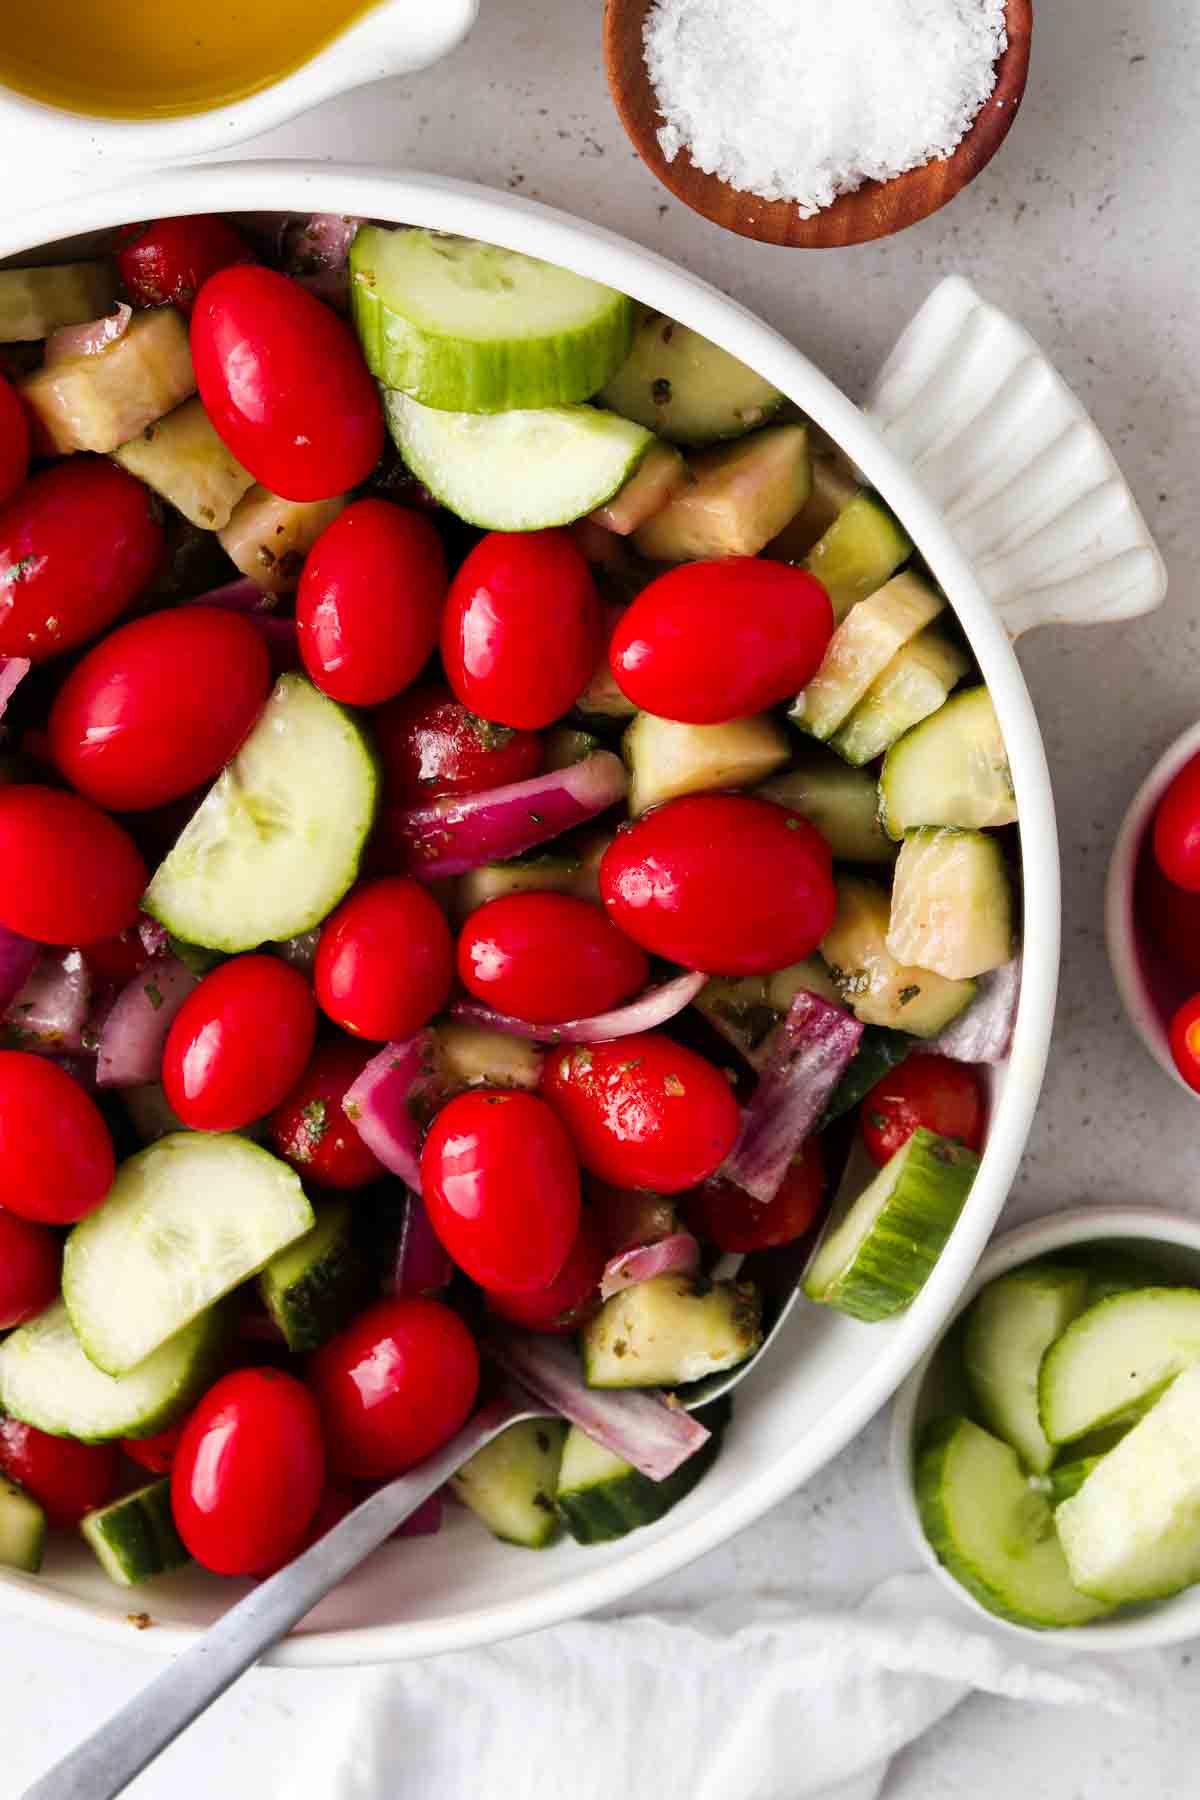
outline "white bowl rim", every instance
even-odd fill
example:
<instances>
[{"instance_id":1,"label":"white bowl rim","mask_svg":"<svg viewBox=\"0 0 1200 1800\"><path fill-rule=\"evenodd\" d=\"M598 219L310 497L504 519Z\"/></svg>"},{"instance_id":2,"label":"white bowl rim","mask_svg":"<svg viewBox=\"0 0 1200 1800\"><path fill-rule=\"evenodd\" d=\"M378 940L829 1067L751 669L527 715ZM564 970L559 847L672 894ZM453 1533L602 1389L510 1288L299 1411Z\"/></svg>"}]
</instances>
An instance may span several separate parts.
<instances>
[{"instance_id":1,"label":"white bowl rim","mask_svg":"<svg viewBox=\"0 0 1200 1800\"><path fill-rule=\"evenodd\" d=\"M1200 1585L1149 1607L1145 1611L1081 1626L1042 1630L1004 1619L986 1609L940 1563L921 1526L912 1479L912 1446L919 1400L932 1362L953 1322L986 1283L1039 1257L1080 1245L1127 1239L1200 1252L1200 1218L1161 1207L1101 1205L1064 1210L1029 1221L998 1238L985 1253L943 1329L894 1397L889 1427L888 1457L897 1506L908 1534L924 1563L967 1609L1004 1631L1067 1651L1085 1648L1115 1652L1177 1643L1200 1635Z\"/></svg>"},{"instance_id":2,"label":"white bowl rim","mask_svg":"<svg viewBox=\"0 0 1200 1800\"><path fill-rule=\"evenodd\" d=\"M940 515L910 471L889 451L872 422L793 345L745 308L696 276L628 240L529 200L447 177L331 163L246 161L238 164L193 165L127 179L122 185L0 221L0 259L136 218L214 211L330 211L422 225L488 240L573 268L658 308L723 345L790 395L836 440L904 521L962 622L1001 719L1021 817L1025 934L1022 990L1007 1081L996 1107L971 1200L921 1295L901 1319L871 1328L880 1345L868 1371L790 1454L759 1470L721 1507L639 1547L635 1538L620 1563L581 1571L549 1591L439 1619L294 1634L266 1659L282 1666L315 1666L402 1659L495 1642L593 1611L672 1573L740 1531L823 1467L868 1423L939 1333L991 1233L1015 1176L1040 1094L1054 1016L1060 944L1060 868L1053 798L1040 729L1012 644ZM77 1599L17 1578L0 1583L0 1606L128 1646L123 1619ZM190 1626L161 1624L139 1639L139 1648L172 1655L197 1639Z\"/></svg>"}]
</instances>

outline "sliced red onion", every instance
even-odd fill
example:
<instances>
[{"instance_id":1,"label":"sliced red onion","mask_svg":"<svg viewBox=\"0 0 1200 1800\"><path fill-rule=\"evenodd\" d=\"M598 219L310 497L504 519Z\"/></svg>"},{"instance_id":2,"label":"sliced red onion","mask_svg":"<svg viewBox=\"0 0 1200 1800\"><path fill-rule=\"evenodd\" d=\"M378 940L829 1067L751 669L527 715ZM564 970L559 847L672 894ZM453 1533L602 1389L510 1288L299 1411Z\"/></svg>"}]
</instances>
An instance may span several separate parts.
<instances>
[{"instance_id":1,"label":"sliced red onion","mask_svg":"<svg viewBox=\"0 0 1200 1800\"><path fill-rule=\"evenodd\" d=\"M297 283L340 314L345 315L350 311L350 280L348 268L344 266L340 268L327 268L295 277Z\"/></svg>"},{"instance_id":2,"label":"sliced red onion","mask_svg":"<svg viewBox=\"0 0 1200 1800\"><path fill-rule=\"evenodd\" d=\"M519 1036L545 1043L568 1044L609 1041L653 1029L667 1022L689 1005L708 979L704 974L686 973L658 986L648 988L636 999L621 1007L590 1018L567 1021L556 1025L539 1025L494 1012L483 1003L469 1000L455 1002L450 1009L452 1017L512 1036Z\"/></svg>"},{"instance_id":3,"label":"sliced red onion","mask_svg":"<svg viewBox=\"0 0 1200 1800\"><path fill-rule=\"evenodd\" d=\"M47 949L41 954L28 979L6 1011L5 1023L20 1036L22 1047L35 1051L78 1052L85 1050L83 1030L87 1021L91 995L91 978L79 949Z\"/></svg>"},{"instance_id":4,"label":"sliced red onion","mask_svg":"<svg viewBox=\"0 0 1200 1800\"><path fill-rule=\"evenodd\" d=\"M278 675L302 668L295 617L277 616L271 610L278 596L265 593L246 578L207 592L183 604L190 606L203 605L242 614L263 639L270 654L273 675Z\"/></svg>"},{"instance_id":5,"label":"sliced red onion","mask_svg":"<svg viewBox=\"0 0 1200 1800\"><path fill-rule=\"evenodd\" d=\"M454 1265L434 1232L424 1205L418 1194L411 1191L407 1196L395 1259L384 1283L385 1292L397 1298L435 1294L445 1288L453 1277Z\"/></svg>"},{"instance_id":6,"label":"sliced red onion","mask_svg":"<svg viewBox=\"0 0 1200 1800\"><path fill-rule=\"evenodd\" d=\"M29 672L32 665L30 659L17 657L1 657L0 662L0 720L4 716L8 703L19 684Z\"/></svg>"},{"instance_id":7,"label":"sliced red onion","mask_svg":"<svg viewBox=\"0 0 1200 1800\"><path fill-rule=\"evenodd\" d=\"M426 1028L409 1039L390 1043L369 1061L344 1096L343 1109L362 1139L386 1168L419 1195L421 1129L411 1101L421 1085L433 1075L435 1049L433 1033Z\"/></svg>"},{"instance_id":8,"label":"sliced red onion","mask_svg":"<svg viewBox=\"0 0 1200 1800\"><path fill-rule=\"evenodd\" d=\"M398 814L395 823L395 846L403 852L410 872L424 882L463 874L483 864L516 856L598 815L624 797L629 783L623 763L611 752L601 750L566 768L478 794L447 798Z\"/></svg>"},{"instance_id":9,"label":"sliced red onion","mask_svg":"<svg viewBox=\"0 0 1200 1800\"><path fill-rule=\"evenodd\" d=\"M53 1054L45 1056L45 1060L53 1063L90 1094L96 1094L96 1060L94 1055L82 1054Z\"/></svg>"},{"instance_id":10,"label":"sliced red onion","mask_svg":"<svg viewBox=\"0 0 1200 1800\"><path fill-rule=\"evenodd\" d=\"M787 1014L771 1034L755 1091L743 1116L741 1134L720 1172L760 1202L769 1202L779 1190L791 1161L823 1112L825 1104L857 1050L864 1026L843 1010L804 990L796 993Z\"/></svg>"},{"instance_id":11,"label":"sliced red onion","mask_svg":"<svg viewBox=\"0 0 1200 1800\"><path fill-rule=\"evenodd\" d=\"M405 1538L435 1535L443 1528L444 1502L442 1491L438 1491L425 1500L392 1534L393 1538Z\"/></svg>"},{"instance_id":12,"label":"sliced red onion","mask_svg":"<svg viewBox=\"0 0 1200 1800\"><path fill-rule=\"evenodd\" d=\"M700 1267L700 1254L698 1241L689 1232L677 1232L653 1244L642 1245L614 1256L605 1266L600 1287L601 1299L606 1300L630 1287L662 1275L679 1274L693 1275Z\"/></svg>"},{"instance_id":13,"label":"sliced red onion","mask_svg":"<svg viewBox=\"0 0 1200 1800\"><path fill-rule=\"evenodd\" d=\"M132 309L127 303L118 302L112 311L102 317L82 324L60 328L49 335L45 342L43 366L49 369L65 361L102 353L125 335L132 316Z\"/></svg>"},{"instance_id":14,"label":"sliced red onion","mask_svg":"<svg viewBox=\"0 0 1200 1800\"><path fill-rule=\"evenodd\" d=\"M177 957L162 957L131 980L118 997L101 1028L98 1051L97 1080L100 1087L129 1087L157 1081L160 1076L163 1051L170 1026L187 997L198 984L198 978Z\"/></svg>"},{"instance_id":15,"label":"sliced red onion","mask_svg":"<svg viewBox=\"0 0 1200 1800\"><path fill-rule=\"evenodd\" d=\"M348 260L350 248L363 220L355 216L330 213L315 213L289 222L283 235L282 250L285 272L300 276L321 271L345 269Z\"/></svg>"},{"instance_id":16,"label":"sliced red onion","mask_svg":"<svg viewBox=\"0 0 1200 1800\"><path fill-rule=\"evenodd\" d=\"M583 1381L578 1355L570 1345L552 1337L509 1334L486 1342L490 1357L534 1396L617 1455L654 1480L664 1480L704 1444L711 1433L683 1407L671 1406L658 1391L610 1391L589 1389Z\"/></svg>"},{"instance_id":17,"label":"sliced red onion","mask_svg":"<svg viewBox=\"0 0 1200 1800\"><path fill-rule=\"evenodd\" d=\"M1022 960L1019 954L1012 961L977 978L975 997L968 1007L936 1036L920 1045L921 1050L939 1054L963 1063L994 1064L1005 1061L1011 1047L1021 988Z\"/></svg>"},{"instance_id":18,"label":"sliced red onion","mask_svg":"<svg viewBox=\"0 0 1200 1800\"><path fill-rule=\"evenodd\" d=\"M33 941L0 926L0 1015L5 1014L13 1001L17 998L31 975L39 954L39 946Z\"/></svg>"},{"instance_id":19,"label":"sliced red onion","mask_svg":"<svg viewBox=\"0 0 1200 1800\"><path fill-rule=\"evenodd\" d=\"M279 617L264 613L247 614L249 622L264 640L270 656L272 672L277 677L282 674L302 670L303 665L300 653L296 620L292 616Z\"/></svg>"},{"instance_id":20,"label":"sliced red onion","mask_svg":"<svg viewBox=\"0 0 1200 1800\"><path fill-rule=\"evenodd\" d=\"M249 577L241 577L217 588L209 590L185 602L189 606L198 605L245 613L271 612L277 604L278 596L260 589Z\"/></svg>"},{"instance_id":21,"label":"sliced red onion","mask_svg":"<svg viewBox=\"0 0 1200 1800\"><path fill-rule=\"evenodd\" d=\"M139 920L137 928L139 937L148 956L156 957L166 952L168 945L168 934L166 928L158 921L144 914Z\"/></svg>"}]
</instances>

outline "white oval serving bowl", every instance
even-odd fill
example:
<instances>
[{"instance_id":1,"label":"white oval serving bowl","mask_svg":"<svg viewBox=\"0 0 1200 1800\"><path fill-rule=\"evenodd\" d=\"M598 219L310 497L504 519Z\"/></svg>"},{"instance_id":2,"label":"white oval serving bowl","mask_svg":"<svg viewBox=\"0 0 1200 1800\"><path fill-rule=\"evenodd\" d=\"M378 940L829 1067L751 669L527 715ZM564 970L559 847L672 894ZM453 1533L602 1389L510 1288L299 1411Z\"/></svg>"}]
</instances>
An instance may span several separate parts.
<instances>
[{"instance_id":1,"label":"white oval serving bowl","mask_svg":"<svg viewBox=\"0 0 1200 1800\"><path fill-rule=\"evenodd\" d=\"M716 289L636 245L532 203L443 178L323 165L248 162L240 166L191 167L128 182L124 188L59 204L0 226L0 259L19 256L136 218L204 211L332 211L436 228L489 240L571 268L616 287L697 329L773 381L840 444L903 520L957 612L996 703L1006 739L1022 822L1025 941L1024 981L1010 1062L995 1072L987 1143L980 1172L956 1230L924 1290L905 1316L871 1327L807 1303L795 1306L770 1354L743 1382L724 1454L694 1492L660 1522L615 1543L582 1549L569 1542L535 1555L502 1546L455 1509L440 1537L385 1548L316 1609L273 1658L290 1666L375 1661L454 1650L532 1630L619 1600L733 1536L814 1473L846 1444L883 1404L941 1330L983 1249L1014 1177L1037 1103L1054 1016L1060 932L1059 860L1052 796L1039 729L1001 612L1024 608L1015 628L1052 616L1128 615L1155 605L1163 593L1161 563L1111 460L1084 414L1023 332L959 281L942 283L888 361L876 393L878 427L782 337ZM128 1597L111 1587L82 1550L56 1552L38 1578L2 1572L0 1603L9 1611L127 1643ZM995 544L975 549L993 601L935 502L948 492L935 467L942 444L989 429L998 405L1012 418L1007 368L1018 400L1036 408L1028 430L1002 433L984 468L970 476L969 457L952 457L960 517L975 517L974 491L993 491L1004 528ZM157 1583L144 1599L157 1625L140 1643L169 1654L215 1617L235 1588L193 1571ZM1056 440L1072 436L1081 449L1051 495L1042 469L1032 487L1023 481L1022 445L1039 446L1043 420ZM1076 527L1098 481L1107 494L1104 529ZM887 442L920 426L921 441L897 456Z\"/></svg>"},{"instance_id":2,"label":"white oval serving bowl","mask_svg":"<svg viewBox=\"0 0 1200 1800\"><path fill-rule=\"evenodd\" d=\"M1090 1625L1043 1631L999 1618L984 1607L941 1565L921 1526L912 1479L914 1438L931 1410L924 1404L944 1332L986 1283L1037 1258L1093 1244L1122 1244L1185 1280L1200 1285L1200 1219L1164 1209L1104 1206L1074 1209L1031 1222L1001 1237L985 1254L942 1333L896 1395L891 1416L889 1454L897 1505L910 1536L923 1560L963 1605L998 1628L1069 1651L1084 1648L1115 1652L1178 1643L1200 1634L1200 1586L1142 1607L1130 1607Z\"/></svg>"}]
</instances>

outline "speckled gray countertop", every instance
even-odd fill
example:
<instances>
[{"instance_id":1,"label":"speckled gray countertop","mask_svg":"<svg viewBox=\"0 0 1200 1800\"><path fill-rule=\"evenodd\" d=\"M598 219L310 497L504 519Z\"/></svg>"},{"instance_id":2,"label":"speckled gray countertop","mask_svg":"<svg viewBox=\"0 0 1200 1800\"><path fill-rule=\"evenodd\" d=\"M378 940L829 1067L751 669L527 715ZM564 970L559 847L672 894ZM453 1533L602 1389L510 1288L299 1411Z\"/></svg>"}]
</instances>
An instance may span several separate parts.
<instances>
[{"instance_id":1,"label":"speckled gray countertop","mask_svg":"<svg viewBox=\"0 0 1200 1800\"><path fill-rule=\"evenodd\" d=\"M858 393L903 324L938 277L958 270L1026 323L1083 398L1117 452L1170 565L1171 596L1152 620L1090 631L1041 630L1022 642L1021 657L1042 720L1059 812L1066 894L1062 986L1049 1076L1027 1156L1006 1216L1010 1223L1082 1199L1189 1202L1200 1113L1155 1069L1120 1017L1102 945L1102 884L1119 814L1157 750L1200 713L1196 600L1200 582L1200 80L1194 0L1051 0L1036 19L1030 91L1007 146L980 179L943 214L883 245L823 254L779 251L733 239L672 201L634 157L609 106L600 60L600 0L485 0L474 36L440 68L335 102L245 151L396 163L482 180L584 215L658 249L722 286L794 339L852 393ZM1187 1651L1171 1653L1172 1691L1154 1724L971 1699L893 1765L884 1800L994 1800L1052 1792L1058 1800L1182 1800L1195 1795L1195 1723L1200 1671ZM912 1560L892 1513L880 1420L813 1483L731 1544L646 1598L696 1594L715 1572L768 1586L783 1566L820 1596L845 1590L847 1568L863 1586ZM44 1744L99 1719L146 1677L142 1660L0 1623L5 1745L0 1794L8 1800L45 1761ZM288 1676L266 1671L234 1692L133 1791L149 1800L273 1794L274 1751L292 1720L353 1674ZM5 201L36 201L37 189L5 185Z\"/></svg>"}]
</instances>

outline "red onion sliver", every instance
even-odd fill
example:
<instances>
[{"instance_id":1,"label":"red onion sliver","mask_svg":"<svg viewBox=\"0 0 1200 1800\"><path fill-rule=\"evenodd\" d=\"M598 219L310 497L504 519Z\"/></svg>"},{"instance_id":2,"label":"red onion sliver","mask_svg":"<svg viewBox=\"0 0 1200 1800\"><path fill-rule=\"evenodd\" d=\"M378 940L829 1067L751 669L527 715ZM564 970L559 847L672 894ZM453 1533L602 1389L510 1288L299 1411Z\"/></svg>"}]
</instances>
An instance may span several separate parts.
<instances>
[{"instance_id":1,"label":"red onion sliver","mask_svg":"<svg viewBox=\"0 0 1200 1800\"><path fill-rule=\"evenodd\" d=\"M442 1529L444 1510L443 1492L438 1491L426 1499L391 1535L395 1538L404 1538L435 1535Z\"/></svg>"},{"instance_id":2,"label":"red onion sliver","mask_svg":"<svg viewBox=\"0 0 1200 1800\"><path fill-rule=\"evenodd\" d=\"M740 1136L720 1173L764 1204L777 1194L790 1163L822 1113L828 1099L857 1050L864 1026L843 1010L804 990L796 993L788 1013L771 1034L770 1048L743 1120Z\"/></svg>"},{"instance_id":3,"label":"red onion sliver","mask_svg":"<svg viewBox=\"0 0 1200 1800\"><path fill-rule=\"evenodd\" d=\"M79 949L43 951L25 984L7 1009L4 1022L20 1036L22 1047L32 1051L81 1052L85 1048L83 1036L91 998L91 978Z\"/></svg>"},{"instance_id":4,"label":"red onion sliver","mask_svg":"<svg viewBox=\"0 0 1200 1800\"><path fill-rule=\"evenodd\" d=\"M139 920L137 926L138 934L144 949L149 956L156 957L166 952L168 945L168 934L166 928L158 921L144 914Z\"/></svg>"},{"instance_id":5,"label":"red onion sliver","mask_svg":"<svg viewBox=\"0 0 1200 1800\"><path fill-rule=\"evenodd\" d=\"M340 270L346 267L351 246L362 222L360 217L330 213L316 213L293 220L288 224L283 237L282 250L285 272L292 275L312 274L319 271Z\"/></svg>"},{"instance_id":6,"label":"red onion sliver","mask_svg":"<svg viewBox=\"0 0 1200 1800\"><path fill-rule=\"evenodd\" d=\"M682 1407L672 1407L657 1391L610 1391L589 1389L584 1383L576 1351L558 1338L509 1335L487 1341L486 1348L494 1361L546 1405L582 1429L589 1436L654 1480L665 1480L711 1437L707 1428Z\"/></svg>"},{"instance_id":7,"label":"red onion sliver","mask_svg":"<svg viewBox=\"0 0 1200 1800\"><path fill-rule=\"evenodd\" d=\"M245 613L266 612L273 611L279 596L263 590L247 577L240 577L217 588L209 590L185 602L189 606L207 606L219 609Z\"/></svg>"},{"instance_id":8,"label":"red onion sliver","mask_svg":"<svg viewBox=\"0 0 1200 1800\"><path fill-rule=\"evenodd\" d=\"M345 315L350 312L350 280L348 267L322 269L295 277L298 284L340 314Z\"/></svg>"},{"instance_id":9,"label":"red onion sliver","mask_svg":"<svg viewBox=\"0 0 1200 1800\"><path fill-rule=\"evenodd\" d=\"M0 1015L5 1014L11 1004L18 996L31 975L39 954L39 946L29 939L0 926Z\"/></svg>"},{"instance_id":10,"label":"red onion sliver","mask_svg":"<svg viewBox=\"0 0 1200 1800\"><path fill-rule=\"evenodd\" d=\"M160 1077L163 1052L169 1029L186 998L198 984L198 978L174 956L161 958L132 979L123 989L103 1024L98 1049L97 1080L100 1087L129 1087L157 1081Z\"/></svg>"},{"instance_id":11,"label":"red onion sliver","mask_svg":"<svg viewBox=\"0 0 1200 1800\"><path fill-rule=\"evenodd\" d=\"M364 1142L389 1171L405 1182L419 1196L421 1129L410 1105L417 1084L430 1075L433 1056L433 1034L426 1028L407 1040L391 1042L369 1061L344 1096L343 1109Z\"/></svg>"},{"instance_id":12,"label":"red onion sliver","mask_svg":"<svg viewBox=\"0 0 1200 1800\"><path fill-rule=\"evenodd\" d=\"M118 302L112 311L100 318L78 325L63 327L51 333L46 340L44 351L44 367L51 368L62 362L102 353L123 336L127 330L132 316L132 309L127 303Z\"/></svg>"},{"instance_id":13,"label":"red onion sliver","mask_svg":"<svg viewBox=\"0 0 1200 1800\"><path fill-rule=\"evenodd\" d=\"M210 591L184 603L189 606L203 605L242 614L264 640L271 658L272 673L276 676L302 668L295 617L277 616L270 611L278 597L264 592L246 578Z\"/></svg>"},{"instance_id":14,"label":"red onion sliver","mask_svg":"<svg viewBox=\"0 0 1200 1800\"><path fill-rule=\"evenodd\" d=\"M689 1232L677 1232L659 1241L625 1251L611 1258L604 1268L600 1288L601 1298L606 1301L615 1294L639 1283L663 1275L696 1273L700 1264L699 1243Z\"/></svg>"},{"instance_id":15,"label":"red onion sliver","mask_svg":"<svg viewBox=\"0 0 1200 1800\"><path fill-rule=\"evenodd\" d=\"M4 716L8 703L19 684L29 672L32 665L30 659L17 657L2 657L0 661L0 720Z\"/></svg>"},{"instance_id":16,"label":"red onion sliver","mask_svg":"<svg viewBox=\"0 0 1200 1800\"><path fill-rule=\"evenodd\" d=\"M1012 961L977 978L975 997L965 1010L936 1036L920 1045L920 1049L966 1063L995 1064L1005 1060L1011 1047L1021 987L1022 960L1019 954Z\"/></svg>"},{"instance_id":17,"label":"red onion sliver","mask_svg":"<svg viewBox=\"0 0 1200 1800\"><path fill-rule=\"evenodd\" d=\"M406 1196L404 1215L394 1263L384 1283L385 1292L394 1297L422 1296L438 1293L449 1284L454 1272L453 1263L434 1232L424 1205L418 1194L411 1192Z\"/></svg>"},{"instance_id":18,"label":"red onion sliver","mask_svg":"<svg viewBox=\"0 0 1200 1800\"><path fill-rule=\"evenodd\" d=\"M512 1036L521 1036L539 1042L558 1044L588 1043L609 1041L655 1028L667 1022L690 1004L709 978L705 974L686 973L660 985L646 989L637 999L611 1011L585 1019L570 1020L556 1025L539 1025L494 1012L483 1003L469 1000L455 1002L450 1009L452 1017Z\"/></svg>"}]
</instances>

